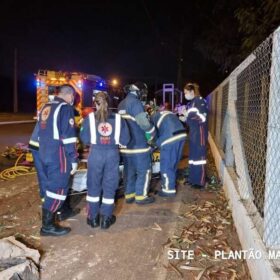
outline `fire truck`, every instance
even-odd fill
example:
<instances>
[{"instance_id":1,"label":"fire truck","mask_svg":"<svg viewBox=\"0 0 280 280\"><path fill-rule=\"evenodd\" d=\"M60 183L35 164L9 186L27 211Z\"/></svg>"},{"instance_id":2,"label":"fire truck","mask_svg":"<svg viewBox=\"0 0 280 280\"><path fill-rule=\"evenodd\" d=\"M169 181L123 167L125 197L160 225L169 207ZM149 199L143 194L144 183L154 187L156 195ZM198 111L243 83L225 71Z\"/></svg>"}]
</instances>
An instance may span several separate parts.
<instances>
[{"instance_id":1,"label":"fire truck","mask_svg":"<svg viewBox=\"0 0 280 280\"><path fill-rule=\"evenodd\" d=\"M37 74L35 74L36 78L37 96L37 112L39 112L43 105L49 101L53 96L57 95L58 91L58 87L64 84L68 84L73 86L78 95L75 101L75 107L81 115L83 109L88 108L92 108L92 99L93 95L100 91L108 91L110 84L102 78L100 76L78 72L67 72L57 71L43 70L39 70Z\"/></svg>"}]
</instances>

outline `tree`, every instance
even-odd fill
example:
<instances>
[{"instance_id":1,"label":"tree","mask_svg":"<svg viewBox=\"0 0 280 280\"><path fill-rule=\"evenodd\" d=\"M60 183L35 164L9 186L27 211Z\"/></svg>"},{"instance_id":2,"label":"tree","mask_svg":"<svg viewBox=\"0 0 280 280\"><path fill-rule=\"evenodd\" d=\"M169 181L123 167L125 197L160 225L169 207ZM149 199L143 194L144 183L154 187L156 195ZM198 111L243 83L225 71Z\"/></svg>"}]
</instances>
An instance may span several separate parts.
<instances>
[{"instance_id":1,"label":"tree","mask_svg":"<svg viewBox=\"0 0 280 280\"><path fill-rule=\"evenodd\" d=\"M238 30L238 22L234 15L233 11L237 9L241 1L240 0L234 1L225 1L221 0L213 1L205 1L201 0L197 2L197 11L199 24L196 26L200 26L197 31L198 34L195 45L204 57L215 62L223 73L233 69L241 60L240 49L241 39Z\"/></svg>"},{"instance_id":2,"label":"tree","mask_svg":"<svg viewBox=\"0 0 280 280\"><path fill-rule=\"evenodd\" d=\"M275 28L280 24L280 1L270 0L262 1L264 0L256 0L254 1L250 1L244 2L243 6L242 6L235 11L235 15L238 21L239 25L239 31L244 39L241 48L243 55L247 54L254 50Z\"/></svg>"}]
</instances>

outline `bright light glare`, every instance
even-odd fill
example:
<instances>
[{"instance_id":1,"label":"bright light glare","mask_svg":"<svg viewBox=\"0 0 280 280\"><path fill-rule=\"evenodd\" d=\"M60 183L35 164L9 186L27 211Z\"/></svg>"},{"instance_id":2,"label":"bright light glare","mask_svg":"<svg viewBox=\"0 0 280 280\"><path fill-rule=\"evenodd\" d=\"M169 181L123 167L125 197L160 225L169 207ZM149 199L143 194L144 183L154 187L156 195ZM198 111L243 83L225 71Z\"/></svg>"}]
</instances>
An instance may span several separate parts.
<instances>
[{"instance_id":1,"label":"bright light glare","mask_svg":"<svg viewBox=\"0 0 280 280\"><path fill-rule=\"evenodd\" d=\"M113 79L112 81L112 85L115 86L119 85L118 84L118 80L117 79Z\"/></svg>"}]
</instances>

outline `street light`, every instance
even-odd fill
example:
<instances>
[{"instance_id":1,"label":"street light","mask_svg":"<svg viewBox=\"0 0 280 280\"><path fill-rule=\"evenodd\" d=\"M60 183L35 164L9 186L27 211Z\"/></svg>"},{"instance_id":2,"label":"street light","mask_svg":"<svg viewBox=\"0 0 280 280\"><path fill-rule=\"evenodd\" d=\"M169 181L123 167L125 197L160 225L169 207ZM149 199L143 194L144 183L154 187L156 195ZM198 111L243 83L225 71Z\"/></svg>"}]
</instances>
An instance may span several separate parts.
<instances>
[{"instance_id":1,"label":"street light","mask_svg":"<svg viewBox=\"0 0 280 280\"><path fill-rule=\"evenodd\" d=\"M118 80L117 79L113 79L112 81L112 85L115 86L119 85L118 84Z\"/></svg>"}]
</instances>

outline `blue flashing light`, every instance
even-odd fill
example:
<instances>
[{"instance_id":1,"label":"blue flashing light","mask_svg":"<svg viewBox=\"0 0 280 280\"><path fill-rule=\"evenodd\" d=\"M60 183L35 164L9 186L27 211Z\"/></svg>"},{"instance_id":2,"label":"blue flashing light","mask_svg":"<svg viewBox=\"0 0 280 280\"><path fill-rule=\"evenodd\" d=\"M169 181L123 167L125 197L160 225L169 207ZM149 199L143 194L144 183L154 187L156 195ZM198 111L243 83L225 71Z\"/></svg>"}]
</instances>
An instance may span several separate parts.
<instances>
[{"instance_id":1,"label":"blue flashing light","mask_svg":"<svg viewBox=\"0 0 280 280\"><path fill-rule=\"evenodd\" d=\"M97 83L97 87L100 89L105 89L106 85L105 81L103 80L99 80Z\"/></svg>"}]
</instances>

